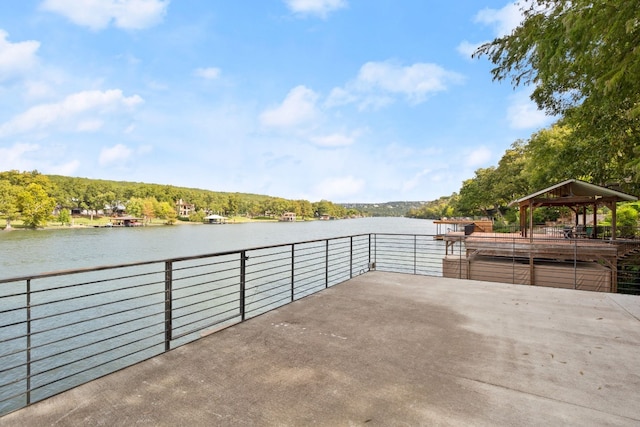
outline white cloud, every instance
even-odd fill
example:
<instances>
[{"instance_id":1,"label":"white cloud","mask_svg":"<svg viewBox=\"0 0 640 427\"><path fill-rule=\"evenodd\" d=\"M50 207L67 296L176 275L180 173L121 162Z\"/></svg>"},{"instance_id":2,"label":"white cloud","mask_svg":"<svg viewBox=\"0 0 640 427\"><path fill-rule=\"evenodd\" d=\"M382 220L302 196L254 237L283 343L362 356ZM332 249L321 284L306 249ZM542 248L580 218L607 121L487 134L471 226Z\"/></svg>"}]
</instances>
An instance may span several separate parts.
<instances>
[{"instance_id":1,"label":"white cloud","mask_svg":"<svg viewBox=\"0 0 640 427\"><path fill-rule=\"evenodd\" d=\"M40 48L40 43L32 40L14 43L7 41L8 33L0 28L0 81L18 76L33 67L37 62L36 51Z\"/></svg>"},{"instance_id":2,"label":"white cloud","mask_svg":"<svg viewBox=\"0 0 640 427\"><path fill-rule=\"evenodd\" d=\"M395 97L404 96L411 104L417 104L425 101L430 94L446 90L449 84L461 83L464 79L460 74L446 70L436 64L424 63L418 63L408 66L404 66L387 60L386 62L368 62L362 66L355 80L348 82L344 88L337 88L333 89L327 101L327 106L333 106L356 102L361 109L371 107L378 108L394 101Z\"/></svg>"},{"instance_id":3,"label":"white cloud","mask_svg":"<svg viewBox=\"0 0 640 427\"><path fill-rule=\"evenodd\" d=\"M99 130L104 124L103 120L93 119L89 119L87 120L79 121L75 129L78 132L93 132Z\"/></svg>"},{"instance_id":4,"label":"white cloud","mask_svg":"<svg viewBox=\"0 0 640 427\"><path fill-rule=\"evenodd\" d=\"M361 133L361 131L355 131L348 135L341 133L334 133L326 135L320 136L315 136L310 138L312 142L318 146L331 148L344 147L351 145L354 143Z\"/></svg>"},{"instance_id":5,"label":"white cloud","mask_svg":"<svg viewBox=\"0 0 640 427\"><path fill-rule=\"evenodd\" d=\"M465 161L465 165L469 167L478 167L487 164L491 160L492 154L491 150L482 146L475 149L468 154Z\"/></svg>"},{"instance_id":6,"label":"white cloud","mask_svg":"<svg viewBox=\"0 0 640 427\"><path fill-rule=\"evenodd\" d=\"M359 194L365 186L365 181L361 179L357 179L352 176L346 176L344 177L328 178L318 183L314 189L314 193L317 195L317 199L336 200L344 200L345 198Z\"/></svg>"},{"instance_id":7,"label":"white cloud","mask_svg":"<svg viewBox=\"0 0 640 427\"><path fill-rule=\"evenodd\" d=\"M260 122L264 125L270 127L279 127L283 128L292 127L307 123L318 117L319 112L316 106L318 95L312 90L301 85L294 88L289 92L283 102L277 106L266 110L260 114Z\"/></svg>"},{"instance_id":8,"label":"white cloud","mask_svg":"<svg viewBox=\"0 0 640 427\"><path fill-rule=\"evenodd\" d=\"M313 137L311 139L316 145L326 147L336 147L347 146L353 144L354 140L353 138L342 134L335 133L329 135Z\"/></svg>"},{"instance_id":9,"label":"white cloud","mask_svg":"<svg viewBox=\"0 0 640 427\"><path fill-rule=\"evenodd\" d=\"M24 160L24 155L31 152L37 152L40 147L35 144L17 143L12 146L5 148L0 148L0 170L30 170L31 168L25 158Z\"/></svg>"},{"instance_id":10,"label":"white cloud","mask_svg":"<svg viewBox=\"0 0 640 427\"><path fill-rule=\"evenodd\" d=\"M139 155L143 154L147 154L152 152L153 151L153 147L154 146L146 144L148 145L143 145L139 147L138 146L137 152Z\"/></svg>"},{"instance_id":11,"label":"white cloud","mask_svg":"<svg viewBox=\"0 0 640 427\"><path fill-rule=\"evenodd\" d=\"M403 183L402 187L402 191L405 192L410 191L419 186L421 182L423 177L431 173L431 169L423 169L408 180Z\"/></svg>"},{"instance_id":12,"label":"white cloud","mask_svg":"<svg viewBox=\"0 0 640 427\"><path fill-rule=\"evenodd\" d=\"M142 29L150 27L162 21L169 4L169 0L85 0L81 1L75 0L45 0L41 7L45 10L63 15L75 24L88 27L93 30L100 30L108 27L113 22L115 27L126 29Z\"/></svg>"},{"instance_id":13,"label":"white cloud","mask_svg":"<svg viewBox=\"0 0 640 427\"><path fill-rule=\"evenodd\" d=\"M80 167L81 166L81 162L77 160L73 160L63 164L50 166L43 169L43 172L50 174L68 176L73 176Z\"/></svg>"},{"instance_id":14,"label":"white cloud","mask_svg":"<svg viewBox=\"0 0 640 427\"><path fill-rule=\"evenodd\" d=\"M219 78L221 71L219 68L211 67L207 67L209 68L197 68L194 72L194 74L198 77L205 78L203 79L213 80Z\"/></svg>"},{"instance_id":15,"label":"white cloud","mask_svg":"<svg viewBox=\"0 0 640 427\"><path fill-rule=\"evenodd\" d=\"M527 92L521 91L511 96L509 100L510 104L507 110L507 117L509 124L512 129L530 129L543 127L551 122L553 118L547 115L542 111L538 109L536 104L530 99Z\"/></svg>"},{"instance_id":16,"label":"white cloud","mask_svg":"<svg viewBox=\"0 0 640 427\"><path fill-rule=\"evenodd\" d=\"M493 27L496 37L502 37L510 34L524 19L522 11L519 9L522 7L515 3L509 3L501 9L494 9L486 8L477 13L475 17L475 21Z\"/></svg>"},{"instance_id":17,"label":"white cloud","mask_svg":"<svg viewBox=\"0 0 640 427\"><path fill-rule=\"evenodd\" d=\"M113 163L124 162L128 160L133 154L133 150L127 147L122 144L118 144L114 146L109 148L103 148L99 156L99 163L102 167Z\"/></svg>"},{"instance_id":18,"label":"white cloud","mask_svg":"<svg viewBox=\"0 0 640 427\"><path fill-rule=\"evenodd\" d=\"M29 100L46 98L52 96L55 92L52 86L44 82L40 81L30 81L25 83L26 91L26 98L31 99Z\"/></svg>"},{"instance_id":19,"label":"white cloud","mask_svg":"<svg viewBox=\"0 0 640 427\"><path fill-rule=\"evenodd\" d=\"M466 41L462 41L457 47L456 50L464 57L470 60L472 59L472 55L474 54L478 47L485 43L486 42L472 43L471 43L465 40Z\"/></svg>"},{"instance_id":20,"label":"white cloud","mask_svg":"<svg viewBox=\"0 0 640 427\"><path fill-rule=\"evenodd\" d=\"M0 170L31 170L36 169L43 173L61 175L72 175L81 167L81 162L75 159L73 160L65 159L67 163L59 164L53 164L53 158L50 147L26 143L17 143L12 146L5 148L0 148Z\"/></svg>"},{"instance_id":21,"label":"white cloud","mask_svg":"<svg viewBox=\"0 0 640 427\"><path fill-rule=\"evenodd\" d=\"M322 17L326 17L330 12L347 7L347 0L285 0L285 2L291 11L298 14L315 15Z\"/></svg>"},{"instance_id":22,"label":"white cloud","mask_svg":"<svg viewBox=\"0 0 640 427\"><path fill-rule=\"evenodd\" d=\"M131 108L143 102L142 98L137 95L125 97L120 90L99 91L95 90L79 92L68 96L62 101L57 103L43 104L33 107L0 126L0 137L42 129L55 126L68 130L78 131L95 130L99 119L92 116L120 110L122 108Z\"/></svg>"}]
</instances>

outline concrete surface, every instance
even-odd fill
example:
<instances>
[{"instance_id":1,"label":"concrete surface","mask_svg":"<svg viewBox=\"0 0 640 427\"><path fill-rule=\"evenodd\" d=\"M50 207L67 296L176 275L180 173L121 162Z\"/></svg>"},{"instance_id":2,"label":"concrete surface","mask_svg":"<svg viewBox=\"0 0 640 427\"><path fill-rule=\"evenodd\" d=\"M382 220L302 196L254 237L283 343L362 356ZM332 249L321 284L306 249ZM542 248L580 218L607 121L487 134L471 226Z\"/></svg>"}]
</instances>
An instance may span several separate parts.
<instances>
[{"instance_id":1,"label":"concrete surface","mask_svg":"<svg viewBox=\"0 0 640 427\"><path fill-rule=\"evenodd\" d=\"M640 425L640 297L375 272L353 280L131 367L0 418L1 426L253 426L493 426Z\"/></svg>"}]
</instances>

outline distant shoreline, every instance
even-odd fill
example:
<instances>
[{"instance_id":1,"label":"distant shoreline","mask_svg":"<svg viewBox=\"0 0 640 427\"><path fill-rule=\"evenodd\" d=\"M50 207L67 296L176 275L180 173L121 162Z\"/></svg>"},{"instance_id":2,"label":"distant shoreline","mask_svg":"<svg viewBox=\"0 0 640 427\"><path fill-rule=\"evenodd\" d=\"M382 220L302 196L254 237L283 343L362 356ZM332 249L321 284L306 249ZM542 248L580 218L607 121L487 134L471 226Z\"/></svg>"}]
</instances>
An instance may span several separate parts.
<instances>
[{"instance_id":1,"label":"distant shoreline","mask_svg":"<svg viewBox=\"0 0 640 427\"><path fill-rule=\"evenodd\" d=\"M23 231L55 230L70 229L110 228L107 222L102 221L98 222L95 219L94 222L77 224L60 224L50 223L45 226L33 228L12 224L10 229L6 229L6 225L0 228L0 232ZM276 219L254 219L243 217L235 217L222 224L210 224L202 222L180 221L176 221L170 225L165 222L151 222L138 227L180 226L185 225L187 226L196 225L228 225L248 223L267 223L280 222ZM313 219L296 220L295 222L304 222L313 221ZM138 228L136 227L127 227L117 226L116 228Z\"/></svg>"}]
</instances>

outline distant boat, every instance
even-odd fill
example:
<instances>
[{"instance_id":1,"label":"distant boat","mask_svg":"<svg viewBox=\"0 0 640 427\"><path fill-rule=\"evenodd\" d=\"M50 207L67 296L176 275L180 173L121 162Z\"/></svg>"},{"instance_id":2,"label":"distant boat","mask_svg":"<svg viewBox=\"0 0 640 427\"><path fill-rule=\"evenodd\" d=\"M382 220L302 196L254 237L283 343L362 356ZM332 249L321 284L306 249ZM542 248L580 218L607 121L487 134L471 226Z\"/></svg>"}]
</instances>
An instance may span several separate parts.
<instances>
[{"instance_id":1,"label":"distant boat","mask_svg":"<svg viewBox=\"0 0 640 427\"><path fill-rule=\"evenodd\" d=\"M125 216L121 217L117 217L112 219L113 226L118 227L116 226L125 227L134 227L143 226L142 218L138 218L129 216Z\"/></svg>"},{"instance_id":2,"label":"distant boat","mask_svg":"<svg viewBox=\"0 0 640 427\"><path fill-rule=\"evenodd\" d=\"M227 218L223 216L213 214L204 218L204 223L209 224L225 224Z\"/></svg>"},{"instance_id":3,"label":"distant boat","mask_svg":"<svg viewBox=\"0 0 640 427\"><path fill-rule=\"evenodd\" d=\"M143 226L142 218L133 217L129 216L124 216L122 217L117 217L111 218L109 223L103 225L99 225L93 226L96 228L100 228L123 227L136 227Z\"/></svg>"}]
</instances>

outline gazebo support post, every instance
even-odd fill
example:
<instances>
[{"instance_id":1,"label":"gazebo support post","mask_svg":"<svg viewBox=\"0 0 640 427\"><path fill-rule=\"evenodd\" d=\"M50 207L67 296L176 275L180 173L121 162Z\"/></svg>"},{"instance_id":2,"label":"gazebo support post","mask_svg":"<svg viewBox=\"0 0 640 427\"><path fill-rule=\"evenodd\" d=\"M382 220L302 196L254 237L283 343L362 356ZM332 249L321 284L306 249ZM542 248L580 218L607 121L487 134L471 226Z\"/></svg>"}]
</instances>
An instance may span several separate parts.
<instances>
[{"instance_id":1,"label":"gazebo support post","mask_svg":"<svg viewBox=\"0 0 640 427\"><path fill-rule=\"evenodd\" d=\"M533 230L534 226L533 215L534 206L533 203L533 199L532 199L530 200L529 201L529 226L530 234L529 238L531 243L533 242Z\"/></svg>"},{"instance_id":2,"label":"gazebo support post","mask_svg":"<svg viewBox=\"0 0 640 427\"><path fill-rule=\"evenodd\" d=\"M597 237L597 203L594 203L593 208L593 226L591 238L596 239Z\"/></svg>"},{"instance_id":3,"label":"gazebo support post","mask_svg":"<svg viewBox=\"0 0 640 427\"><path fill-rule=\"evenodd\" d=\"M612 225L611 223L612 231L612 235L611 239L616 241L617 228L616 221L617 223L616 212L617 204L615 201L611 202L612 220Z\"/></svg>"},{"instance_id":4,"label":"gazebo support post","mask_svg":"<svg viewBox=\"0 0 640 427\"><path fill-rule=\"evenodd\" d=\"M524 203L520 203L520 236L525 237L527 237L527 205Z\"/></svg>"}]
</instances>

